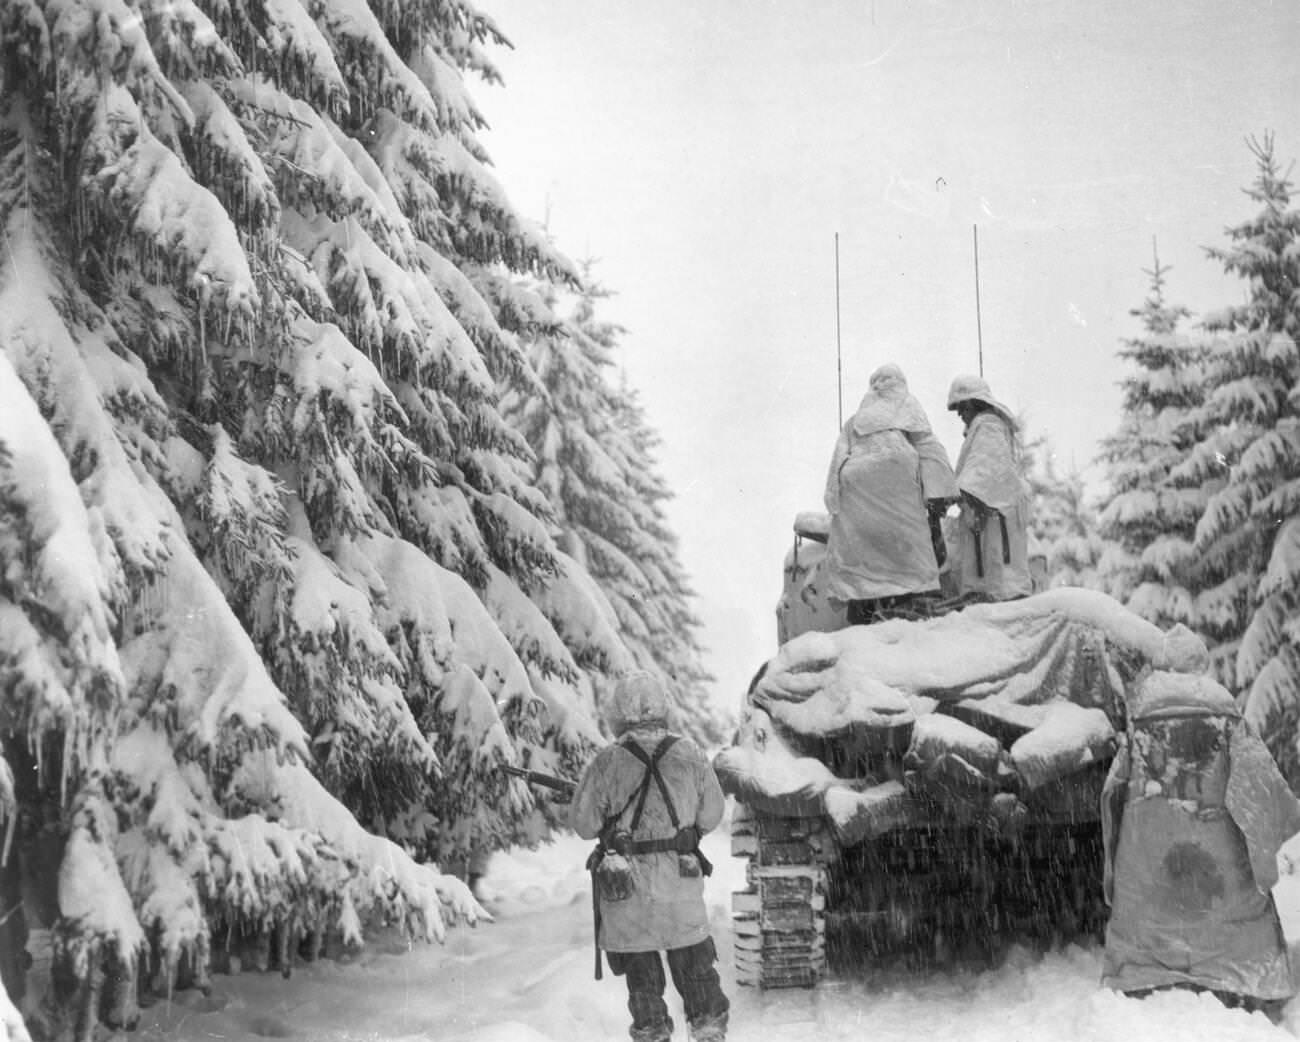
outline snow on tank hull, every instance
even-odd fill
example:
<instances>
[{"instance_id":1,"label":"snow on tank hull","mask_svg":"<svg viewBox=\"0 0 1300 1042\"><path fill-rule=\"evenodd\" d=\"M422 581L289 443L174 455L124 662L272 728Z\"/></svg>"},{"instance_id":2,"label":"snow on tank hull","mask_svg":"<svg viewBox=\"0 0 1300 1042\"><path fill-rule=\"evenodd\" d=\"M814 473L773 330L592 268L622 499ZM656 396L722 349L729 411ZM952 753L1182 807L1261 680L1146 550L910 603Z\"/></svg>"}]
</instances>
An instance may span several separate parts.
<instances>
[{"instance_id":1,"label":"snow on tank hull","mask_svg":"<svg viewBox=\"0 0 1300 1042\"><path fill-rule=\"evenodd\" d=\"M993 957L1010 941L1067 939L1104 930L1099 796L1122 729L1127 687L1147 666L1201 673L1209 663L1203 645L1184 630L1161 632L1099 592L1058 589L1016 602L972 606L937 618L803 632L787 640L751 684L735 743L714 760L723 788L737 799L732 851L749 859L746 890L733 896L737 980L766 988L814 985L829 966L920 965L952 958Z\"/></svg>"}]
</instances>

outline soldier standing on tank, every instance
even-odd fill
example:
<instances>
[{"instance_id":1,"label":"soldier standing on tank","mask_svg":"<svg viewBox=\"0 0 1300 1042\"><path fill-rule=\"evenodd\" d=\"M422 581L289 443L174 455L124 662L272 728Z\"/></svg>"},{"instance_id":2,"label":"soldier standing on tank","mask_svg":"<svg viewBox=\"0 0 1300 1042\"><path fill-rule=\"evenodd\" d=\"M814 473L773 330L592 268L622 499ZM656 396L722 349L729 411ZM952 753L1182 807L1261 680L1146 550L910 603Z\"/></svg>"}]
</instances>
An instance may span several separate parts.
<instances>
[{"instance_id":1,"label":"soldier standing on tank","mask_svg":"<svg viewBox=\"0 0 1300 1042\"><path fill-rule=\"evenodd\" d=\"M661 952L665 953L673 983L682 998L692 1042L723 1042L730 1009L716 969L716 949L709 933L703 878L712 868L699 849L699 837L720 823L725 799L709 761L691 740L668 731L668 703L661 681L649 672L637 671L620 678L604 715L616 742L599 751L578 782L569 818L580 837L600 839L591 860L597 948L596 975L599 980L602 949L614 974L626 978L634 1042L668 1042L674 1029L664 997L666 983Z\"/></svg>"},{"instance_id":2,"label":"soldier standing on tank","mask_svg":"<svg viewBox=\"0 0 1300 1042\"><path fill-rule=\"evenodd\" d=\"M1022 450L1017 424L1010 410L993 396L986 381L977 376L958 376L953 380L948 397L948 410L956 412L966 426L955 476L961 497L961 512L954 527L953 566L963 598L1000 601L1023 597L1033 591L1028 559L1029 493L1021 471Z\"/></svg>"},{"instance_id":3,"label":"soldier standing on tank","mask_svg":"<svg viewBox=\"0 0 1300 1042\"><path fill-rule=\"evenodd\" d=\"M831 520L827 543L826 594L832 600L847 603L847 622L857 625L896 615L915 614L924 595L938 596L941 588L940 573L946 553L939 523L942 513L958 495L953 472L945 449L932 432L929 421L898 366L887 363L871 375L868 393L839 435L830 464L824 498Z\"/></svg>"}]
</instances>

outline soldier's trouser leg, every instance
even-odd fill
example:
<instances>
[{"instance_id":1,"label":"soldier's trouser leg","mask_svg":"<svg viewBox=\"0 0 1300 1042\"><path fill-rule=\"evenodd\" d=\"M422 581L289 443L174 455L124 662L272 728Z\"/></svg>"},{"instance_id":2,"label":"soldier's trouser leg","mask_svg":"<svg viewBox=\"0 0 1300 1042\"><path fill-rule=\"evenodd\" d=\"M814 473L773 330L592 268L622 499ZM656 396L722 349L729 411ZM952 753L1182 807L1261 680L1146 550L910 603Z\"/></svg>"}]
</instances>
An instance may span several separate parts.
<instances>
[{"instance_id":1,"label":"soldier's trouser leg","mask_svg":"<svg viewBox=\"0 0 1300 1042\"><path fill-rule=\"evenodd\" d=\"M626 978L628 993L628 1008L632 1016L632 1023L629 1033L635 1042L668 1042L674 1027L664 997L666 982L662 961L658 951L628 953L606 952L606 958L611 972Z\"/></svg>"},{"instance_id":2,"label":"soldier's trouser leg","mask_svg":"<svg viewBox=\"0 0 1300 1042\"><path fill-rule=\"evenodd\" d=\"M682 997L691 1037L696 1042L723 1042L728 1021L729 1002L722 990L719 976L715 967L716 949L711 937L697 944L667 951L668 964L675 987Z\"/></svg>"}]
</instances>

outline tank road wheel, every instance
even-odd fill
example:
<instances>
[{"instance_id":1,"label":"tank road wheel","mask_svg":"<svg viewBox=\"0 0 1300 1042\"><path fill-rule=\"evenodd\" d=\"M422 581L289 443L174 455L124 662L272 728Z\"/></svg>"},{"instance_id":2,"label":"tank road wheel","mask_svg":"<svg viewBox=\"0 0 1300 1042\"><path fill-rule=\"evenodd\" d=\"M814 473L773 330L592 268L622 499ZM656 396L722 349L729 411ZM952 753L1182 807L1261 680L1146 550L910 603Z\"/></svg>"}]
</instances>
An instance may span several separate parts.
<instances>
[{"instance_id":1,"label":"tank road wheel","mask_svg":"<svg viewBox=\"0 0 1300 1042\"><path fill-rule=\"evenodd\" d=\"M738 804L733 823L732 853L749 859L746 890L733 893L736 982L762 988L811 987L826 974L825 926L827 865L834 852L834 841L823 818L782 818L755 814Z\"/></svg>"}]
</instances>

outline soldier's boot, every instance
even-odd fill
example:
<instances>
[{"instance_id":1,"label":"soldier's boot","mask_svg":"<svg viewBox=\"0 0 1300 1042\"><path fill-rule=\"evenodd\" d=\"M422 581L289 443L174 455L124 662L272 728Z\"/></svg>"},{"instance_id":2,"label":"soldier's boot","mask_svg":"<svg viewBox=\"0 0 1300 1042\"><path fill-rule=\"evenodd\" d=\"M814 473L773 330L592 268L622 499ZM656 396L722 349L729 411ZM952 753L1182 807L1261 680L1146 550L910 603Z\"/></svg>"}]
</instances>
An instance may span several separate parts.
<instances>
[{"instance_id":1,"label":"soldier's boot","mask_svg":"<svg viewBox=\"0 0 1300 1042\"><path fill-rule=\"evenodd\" d=\"M700 1017L689 1023L689 1032L692 1042L724 1042L728 1023L729 1014L725 1012L714 1016Z\"/></svg>"},{"instance_id":2,"label":"soldier's boot","mask_svg":"<svg viewBox=\"0 0 1300 1042\"><path fill-rule=\"evenodd\" d=\"M629 1034L633 1042L671 1042L674 1025L670 1017L663 1021L640 1027L633 1027L629 1029Z\"/></svg>"}]
</instances>

